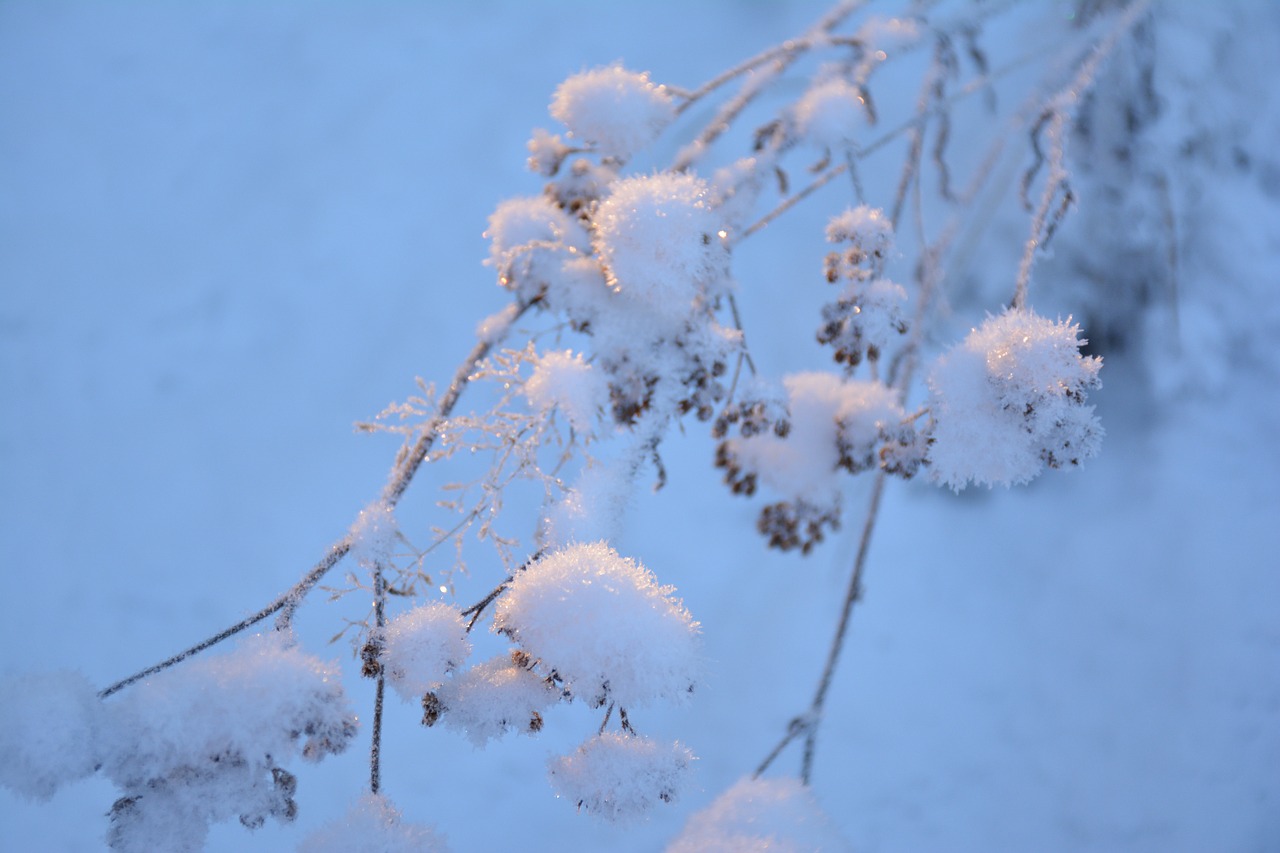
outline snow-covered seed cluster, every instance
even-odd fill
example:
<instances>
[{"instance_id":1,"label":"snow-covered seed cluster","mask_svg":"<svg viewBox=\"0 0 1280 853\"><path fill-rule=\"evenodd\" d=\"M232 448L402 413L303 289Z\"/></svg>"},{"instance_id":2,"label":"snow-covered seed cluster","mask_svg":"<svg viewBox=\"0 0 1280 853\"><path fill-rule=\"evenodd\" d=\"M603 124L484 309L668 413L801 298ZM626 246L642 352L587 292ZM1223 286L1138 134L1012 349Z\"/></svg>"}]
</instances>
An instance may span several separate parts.
<instances>
[{"instance_id":1,"label":"snow-covered seed cluster","mask_svg":"<svg viewBox=\"0 0 1280 853\"><path fill-rule=\"evenodd\" d=\"M493 629L511 637L530 657L556 673L566 691L596 707L613 702L629 708L658 699L681 699L693 689L699 669L698 626L680 602L672 597L673 588L660 586L651 572L633 560L621 556L604 542L572 545L548 554L516 574L496 608Z\"/></svg>"},{"instance_id":2,"label":"snow-covered seed cluster","mask_svg":"<svg viewBox=\"0 0 1280 853\"><path fill-rule=\"evenodd\" d=\"M795 129L799 136L822 148L841 151L852 145L868 123L866 102L860 89L841 76L830 76L817 82L809 88L796 104L794 110Z\"/></svg>"},{"instance_id":3,"label":"snow-covered seed cluster","mask_svg":"<svg viewBox=\"0 0 1280 853\"><path fill-rule=\"evenodd\" d=\"M467 638L466 623L458 609L442 602L433 602L416 607L395 618L381 631L376 633L371 643L377 650L377 662L389 685L406 701L416 701L425 693L435 688L470 655L471 645Z\"/></svg>"},{"instance_id":4,"label":"snow-covered seed cluster","mask_svg":"<svg viewBox=\"0 0 1280 853\"><path fill-rule=\"evenodd\" d=\"M551 115L568 127L571 136L590 146L602 157L623 160L652 141L675 118L675 107L668 90L651 82L646 74L629 71L616 65L572 75L556 89L550 108Z\"/></svg>"},{"instance_id":5,"label":"snow-covered seed cluster","mask_svg":"<svg viewBox=\"0 0 1280 853\"><path fill-rule=\"evenodd\" d=\"M543 713L562 697L551 680L532 671L532 660L527 656L499 655L456 674L435 692L426 694L423 700L423 725L431 726L438 723L463 733L477 746L484 746L489 740L500 738L509 730L532 734L542 729Z\"/></svg>"},{"instance_id":6,"label":"snow-covered seed cluster","mask_svg":"<svg viewBox=\"0 0 1280 853\"><path fill-rule=\"evenodd\" d=\"M590 251L590 238L579 221L546 196L507 199L501 202L490 217L485 235L491 240L489 264L498 269L498 281L501 286L515 293L520 300L530 304L549 299L556 302L553 292L562 277L562 270L566 262Z\"/></svg>"},{"instance_id":7,"label":"snow-covered seed cluster","mask_svg":"<svg viewBox=\"0 0 1280 853\"><path fill-rule=\"evenodd\" d=\"M828 241L840 245L839 249L829 252L824 259L824 273L829 283L844 283L836 302L825 304L822 311L823 322L817 333L817 342L833 347L835 360L852 368L866 358L874 362L893 338L906 332L907 324L904 316L907 294L901 286L882 277L885 262L893 244L893 230L888 218L880 209L863 205L848 209L830 221L826 231Z\"/></svg>"},{"instance_id":8,"label":"snow-covered seed cluster","mask_svg":"<svg viewBox=\"0 0 1280 853\"><path fill-rule=\"evenodd\" d=\"M681 833L667 848L666 853L807 853L817 850L826 853L843 853L853 848L839 833L830 817L820 806L811 788L794 778L744 778L731 787L704 809L692 815Z\"/></svg>"},{"instance_id":9,"label":"snow-covered seed cluster","mask_svg":"<svg viewBox=\"0 0 1280 853\"><path fill-rule=\"evenodd\" d=\"M366 851L381 853L448 853L449 847L444 837L431 826L406 822L398 809L383 795L366 793L343 816L323 826L302 840L297 853L354 853Z\"/></svg>"},{"instance_id":10,"label":"snow-covered seed cluster","mask_svg":"<svg viewBox=\"0 0 1280 853\"><path fill-rule=\"evenodd\" d=\"M838 500L830 504L817 505L800 498L767 505L762 508L756 524L757 531L767 539L769 547L785 551L799 548L805 556L817 545L822 542L827 531L838 530L840 525L840 506Z\"/></svg>"},{"instance_id":11,"label":"snow-covered seed cluster","mask_svg":"<svg viewBox=\"0 0 1280 853\"><path fill-rule=\"evenodd\" d=\"M716 427L723 436L734 421L740 424L738 437L723 437L717 448L716 465L726 472L726 481L736 494L752 495L761 483L786 499L763 508L757 527L774 548L800 548L806 553L823 538L824 531L839 526L839 470L856 473L876 467L909 476L920 462L910 463L918 439L893 390L879 382L847 379L831 373L813 372L790 375L783 381L787 392L786 418L771 413L766 403L754 402L734 413L727 413Z\"/></svg>"},{"instance_id":12,"label":"snow-covered seed cluster","mask_svg":"<svg viewBox=\"0 0 1280 853\"><path fill-rule=\"evenodd\" d=\"M929 378L933 424L928 453L934 479L958 491L972 482L989 485L1024 483L1038 475L1043 468L1075 467L1098 452L1104 431L1086 401L1086 391L1100 386L1101 358L1080 355L1079 325L1043 318L1028 309L1011 309L988 319L937 361Z\"/></svg>"},{"instance_id":13,"label":"snow-covered seed cluster","mask_svg":"<svg viewBox=\"0 0 1280 853\"><path fill-rule=\"evenodd\" d=\"M197 660L164 672L134 687L126 695L105 705L107 738L101 751L103 772L125 792L112 809L109 842L115 850L199 849L211 823L238 817L246 826L259 826L268 816L281 821L293 820L296 781L281 765L296 754L313 762L344 749L356 733L356 722L340 685L340 671L302 652L283 631L246 639L233 654Z\"/></svg>"},{"instance_id":14,"label":"snow-covered seed cluster","mask_svg":"<svg viewBox=\"0 0 1280 853\"><path fill-rule=\"evenodd\" d=\"M669 327L655 329L660 335L678 332L699 305L718 295L714 289L725 277L727 254L721 235L721 220L709 203L707 184L692 174L660 173L617 180L592 217L594 247L604 266L609 286L624 297L628 309L642 311L659 323L665 320Z\"/></svg>"},{"instance_id":15,"label":"snow-covered seed cluster","mask_svg":"<svg viewBox=\"0 0 1280 853\"><path fill-rule=\"evenodd\" d=\"M685 773L694 759L693 754L679 743L665 743L636 734L605 732L588 740L571 755L553 758L549 766L550 779L558 795L567 799L586 812L611 821L628 821L644 816L659 802L673 802L679 794Z\"/></svg>"}]
</instances>

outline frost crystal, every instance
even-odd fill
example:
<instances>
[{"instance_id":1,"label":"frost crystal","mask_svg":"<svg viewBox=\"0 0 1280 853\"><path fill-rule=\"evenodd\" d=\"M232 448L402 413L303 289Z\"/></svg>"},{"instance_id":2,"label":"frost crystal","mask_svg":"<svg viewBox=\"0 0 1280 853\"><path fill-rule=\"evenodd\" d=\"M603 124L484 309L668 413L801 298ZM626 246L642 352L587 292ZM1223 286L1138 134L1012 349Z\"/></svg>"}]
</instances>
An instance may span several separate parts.
<instances>
[{"instance_id":1,"label":"frost crystal","mask_svg":"<svg viewBox=\"0 0 1280 853\"><path fill-rule=\"evenodd\" d=\"M567 350L562 352L550 352L538 356L533 374L524 385L525 394L533 408L543 411L558 408L566 415L575 431L590 434L598 412L606 407L608 402L608 389L606 380L580 355Z\"/></svg>"},{"instance_id":2,"label":"frost crystal","mask_svg":"<svg viewBox=\"0 0 1280 853\"><path fill-rule=\"evenodd\" d=\"M558 795L575 802L579 808L610 821L625 821L643 816L659 802L671 802L677 798L684 773L694 759L693 754L678 743L662 743L646 737L609 732L591 738L572 755L555 758L550 762L549 771L551 782Z\"/></svg>"},{"instance_id":3,"label":"frost crystal","mask_svg":"<svg viewBox=\"0 0 1280 853\"><path fill-rule=\"evenodd\" d=\"M1043 467L1074 466L1098 453L1103 432L1091 406L1084 405L1086 391L1100 386L1101 358L1080 355L1079 325L1041 318L1029 310L1010 309L988 320L937 361L929 379L934 424L929 455L934 479L959 491L972 481L986 485L1024 483L1038 475Z\"/></svg>"},{"instance_id":4,"label":"frost crystal","mask_svg":"<svg viewBox=\"0 0 1280 853\"><path fill-rule=\"evenodd\" d=\"M650 176L638 176L618 181L594 214L595 246L607 272L608 285L624 297L630 306L676 323L690 317L696 302L716 293L710 289L723 283L726 251L719 235L722 220L709 204L707 185L700 179L688 174L662 173Z\"/></svg>"},{"instance_id":5,"label":"frost crystal","mask_svg":"<svg viewBox=\"0 0 1280 853\"><path fill-rule=\"evenodd\" d=\"M465 671L454 675L435 695L424 700L424 723L434 724L436 716L447 728L463 731L478 748L512 730L534 733L541 727L541 713L560 699L559 694L544 678L513 662L510 656L502 655L476 665Z\"/></svg>"},{"instance_id":6,"label":"frost crystal","mask_svg":"<svg viewBox=\"0 0 1280 853\"><path fill-rule=\"evenodd\" d=\"M550 114L568 127L572 136L595 147L602 156L624 159L651 142L674 118L675 112L671 97L665 89L652 83L646 74L636 73L615 65L570 76L557 88L550 106Z\"/></svg>"},{"instance_id":7,"label":"frost crystal","mask_svg":"<svg viewBox=\"0 0 1280 853\"><path fill-rule=\"evenodd\" d=\"M47 800L63 785L92 775L98 762L101 721L104 712L96 690L84 676L75 672L61 671L11 676L4 679L0 703L0 784L22 795L39 800Z\"/></svg>"},{"instance_id":8,"label":"frost crystal","mask_svg":"<svg viewBox=\"0 0 1280 853\"><path fill-rule=\"evenodd\" d=\"M674 588L659 586L651 572L632 560L621 557L603 542L573 545L547 555L516 575L497 607L493 628L512 637L535 659L540 660L564 679L566 689L596 705L614 701L628 708L658 698L680 698L692 690L698 668L697 625L679 601L671 597Z\"/></svg>"},{"instance_id":9,"label":"frost crystal","mask_svg":"<svg viewBox=\"0 0 1280 853\"><path fill-rule=\"evenodd\" d=\"M392 620L381 633L381 650L379 656L388 682L402 698L408 701L417 701L423 694L439 685L450 671L462 663L470 654L471 646L466 634L466 623L457 609L442 602L433 602L415 608Z\"/></svg>"},{"instance_id":10,"label":"frost crystal","mask_svg":"<svg viewBox=\"0 0 1280 853\"><path fill-rule=\"evenodd\" d=\"M864 101L856 87L840 77L833 77L813 85L795 105L795 121L799 133L818 145L833 149L842 149L853 143L866 122Z\"/></svg>"},{"instance_id":11,"label":"frost crystal","mask_svg":"<svg viewBox=\"0 0 1280 853\"><path fill-rule=\"evenodd\" d=\"M449 848L445 840L433 827L403 822L401 813L385 797L375 794L364 794L341 819L331 822L304 839L298 847L299 853L447 853Z\"/></svg>"},{"instance_id":12,"label":"frost crystal","mask_svg":"<svg viewBox=\"0 0 1280 853\"><path fill-rule=\"evenodd\" d=\"M839 834L809 788L796 779L787 778L767 780L746 778L738 782L705 809L691 816L681 834L667 848L666 853L805 853L851 851L851 846Z\"/></svg>"}]
</instances>

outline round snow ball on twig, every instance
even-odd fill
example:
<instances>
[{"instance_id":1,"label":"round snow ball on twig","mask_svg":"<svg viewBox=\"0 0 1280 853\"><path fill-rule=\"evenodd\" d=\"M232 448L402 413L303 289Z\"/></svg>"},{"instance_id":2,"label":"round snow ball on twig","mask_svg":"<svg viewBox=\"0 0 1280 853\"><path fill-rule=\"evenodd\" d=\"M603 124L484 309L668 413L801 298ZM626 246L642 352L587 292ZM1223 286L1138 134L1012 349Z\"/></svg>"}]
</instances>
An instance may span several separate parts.
<instances>
[{"instance_id":1,"label":"round snow ball on twig","mask_svg":"<svg viewBox=\"0 0 1280 853\"><path fill-rule=\"evenodd\" d=\"M545 196L506 199L499 204L489 219L485 236L491 240L491 262L500 264L514 250L533 244L550 244L581 251L589 250L589 241L584 229Z\"/></svg>"},{"instance_id":2,"label":"round snow ball on twig","mask_svg":"<svg viewBox=\"0 0 1280 853\"><path fill-rule=\"evenodd\" d=\"M934 424L929 455L933 478L959 491L971 481L988 485L1024 483L1038 475L1043 467L1074 466L1098 453L1103 432L1091 406L1085 406L1085 391L1099 386L1100 358L1080 355L1079 327L1067 321L1051 321L1024 309L1011 309L984 322L936 362L929 379Z\"/></svg>"},{"instance_id":3,"label":"round snow ball on twig","mask_svg":"<svg viewBox=\"0 0 1280 853\"><path fill-rule=\"evenodd\" d=\"M466 634L466 623L458 610L442 602L433 602L415 608L392 620L381 633L382 647L379 655L388 683L406 701L415 701L442 682L448 673L463 662L470 654L471 646Z\"/></svg>"},{"instance_id":4,"label":"round snow ball on twig","mask_svg":"<svg viewBox=\"0 0 1280 853\"><path fill-rule=\"evenodd\" d=\"M675 112L671 97L665 88L652 83L646 74L633 72L616 65L576 74L568 78L557 88L550 106L551 115L568 127L572 136L594 147L603 156L624 159L651 142L674 118Z\"/></svg>"},{"instance_id":5,"label":"round snow ball on twig","mask_svg":"<svg viewBox=\"0 0 1280 853\"><path fill-rule=\"evenodd\" d=\"M795 119L798 132L814 143L828 148L841 150L853 142L865 124L865 108L864 99L855 86L838 77L826 80L811 87L795 105Z\"/></svg>"},{"instance_id":6,"label":"round snow ball on twig","mask_svg":"<svg viewBox=\"0 0 1280 853\"><path fill-rule=\"evenodd\" d=\"M837 831L809 788L794 778L766 779L744 778L715 800L710 806L691 816L682 832L667 849L667 853L800 853L849 851L853 848Z\"/></svg>"},{"instance_id":7,"label":"round snow ball on twig","mask_svg":"<svg viewBox=\"0 0 1280 853\"><path fill-rule=\"evenodd\" d=\"M557 794L590 813L611 821L625 821L643 816L659 802L671 802L677 798L684 774L695 756L678 742L662 743L646 737L609 732L590 738L572 755L553 758L549 765L549 776Z\"/></svg>"},{"instance_id":8,"label":"round snow ball on twig","mask_svg":"<svg viewBox=\"0 0 1280 853\"><path fill-rule=\"evenodd\" d=\"M401 813L385 797L375 794L364 794L343 817L324 826L304 839L298 847L299 853L448 853L449 848L445 839L431 826L403 822Z\"/></svg>"},{"instance_id":9,"label":"round snow ball on twig","mask_svg":"<svg viewBox=\"0 0 1280 853\"><path fill-rule=\"evenodd\" d=\"M699 667L697 625L669 587L659 586L651 572L632 560L623 557L603 542L571 545L547 555L517 574L497 606L493 629L512 636L532 657L540 660L564 680L566 689L596 705L614 701L627 708L658 698L682 698L692 690Z\"/></svg>"},{"instance_id":10,"label":"round snow ball on twig","mask_svg":"<svg viewBox=\"0 0 1280 853\"><path fill-rule=\"evenodd\" d=\"M607 270L608 285L628 299L628 304L671 319L684 319L690 315L694 301L722 276L726 250L720 237L721 219L708 203L708 185L692 175L663 173L622 179L615 184L594 215L596 249Z\"/></svg>"},{"instance_id":11,"label":"round snow ball on twig","mask_svg":"<svg viewBox=\"0 0 1280 853\"><path fill-rule=\"evenodd\" d=\"M91 775L99 760L99 736L102 708L96 690L84 676L76 672L60 671L6 677L0 692L0 784L32 799L47 800L63 785Z\"/></svg>"},{"instance_id":12,"label":"round snow ball on twig","mask_svg":"<svg viewBox=\"0 0 1280 853\"><path fill-rule=\"evenodd\" d=\"M541 713L561 699L559 693L547 680L528 669L515 664L510 655L502 655L480 663L454 676L435 693L442 724L447 728L464 731L473 744L482 748L491 739L497 739L512 729L533 734L541 724Z\"/></svg>"}]
</instances>

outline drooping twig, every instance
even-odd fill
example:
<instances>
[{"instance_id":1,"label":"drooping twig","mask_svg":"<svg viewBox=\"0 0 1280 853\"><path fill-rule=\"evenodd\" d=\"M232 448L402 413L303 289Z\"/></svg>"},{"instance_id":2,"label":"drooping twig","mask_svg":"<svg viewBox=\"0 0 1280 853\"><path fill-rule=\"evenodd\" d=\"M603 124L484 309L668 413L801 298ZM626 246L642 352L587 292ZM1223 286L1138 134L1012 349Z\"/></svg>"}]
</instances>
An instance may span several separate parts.
<instances>
[{"instance_id":1,"label":"drooping twig","mask_svg":"<svg viewBox=\"0 0 1280 853\"><path fill-rule=\"evenodd\" d=\"M532 303L517 302L491 320L486 332L459 366L448 389L439 402L436 415L429 422L411 448L401 449L381 498L384 505L392 509L403 495L432 446L445 420L456 405L478 364L506 335L517 320L530 308ZM117 682L101 691L98 697L105 698L142 679L171 667L247 629L280 611L280 627L287 627L297 606L310 591L352 548L352 540L349 534L330 546L324 557L296 584L285 593L251 616L169 658Z\"/></svg>"},{"instance_id":2,"label":"drooping twig","mask_svg":"<svg viewBox=\"0 0 1280 853\"><path fill-rule=\"evenodd\" d=\"M819 20L804 37L782 43L780 51L770 51L766 59L747 61L752 64L738 74L755 69L755 76L747 80L737 94L726 102L698 136L680 151L672 166L673 171L681 172L689 169L719 136L725 132L742 112L766 87L780 76L819 40L857 10L866 0L843 0Z\"/></svg>"},{"instance_id":3,"label":"drooping twig","mask_svg":"<svg viewBox=\"0 0 1280 853\"><path fill-rule=\"evenodd\" d=\"M370 793L377 795L380 789L380 749L385 687L385 667L379 665L377 669L373 720L370 753ZM386 623L385 607L386 593L386 583L381 560L375 560L372 565L373 573L375 629L380 643Z\"/></svg>"}]
</instances>

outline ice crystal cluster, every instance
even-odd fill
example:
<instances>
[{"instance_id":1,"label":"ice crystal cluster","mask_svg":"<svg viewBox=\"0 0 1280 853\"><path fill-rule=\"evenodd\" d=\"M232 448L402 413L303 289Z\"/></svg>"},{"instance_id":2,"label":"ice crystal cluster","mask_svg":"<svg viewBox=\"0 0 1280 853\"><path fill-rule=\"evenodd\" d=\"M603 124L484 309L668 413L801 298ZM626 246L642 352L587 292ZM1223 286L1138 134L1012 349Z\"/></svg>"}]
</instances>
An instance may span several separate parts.
<instances>
[{"instance_id":1,"label":"ice crystal cluster","mask_svg":"<svg viewBox=\"0 0 1280 853\"><path fill-rule=\"evenodd\" d=\"M1037 476L1044 467L1076 466L1098 452L1104 430L1085 401L1087 391L1100 386L1101 358L1081 355L1080 327L1067 321L1051 321L1025 309L1011 309L988 319L937 361L929 378L934 425L929 456L933 479L958 491L972 482L987 485L1025 483Z\"/></svg>"}]
</instances>

